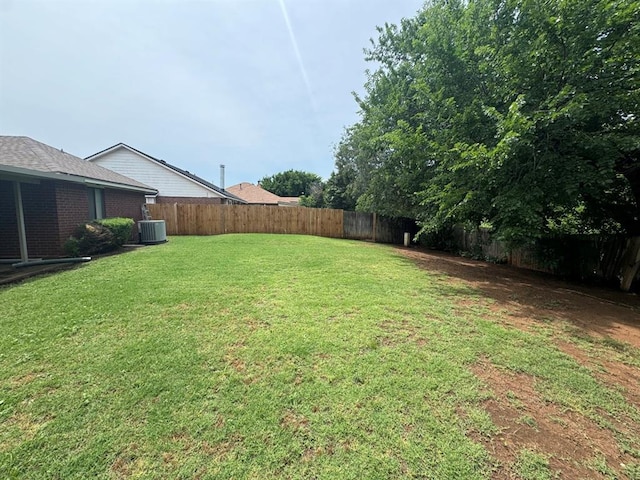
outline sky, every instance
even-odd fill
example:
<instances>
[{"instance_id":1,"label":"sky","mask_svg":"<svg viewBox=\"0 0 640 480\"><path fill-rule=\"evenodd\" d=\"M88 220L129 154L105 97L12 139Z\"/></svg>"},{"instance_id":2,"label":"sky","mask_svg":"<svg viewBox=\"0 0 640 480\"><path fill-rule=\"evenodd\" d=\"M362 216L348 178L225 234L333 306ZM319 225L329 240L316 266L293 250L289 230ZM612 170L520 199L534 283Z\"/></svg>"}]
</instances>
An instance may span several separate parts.
<instances>
[{"instance_id":1,"label":"sky","mask_svg":"<svg viewBox=\"0 0 640 480\"><path fill-rule=\"evenodd\" d=\"M334 168L333 150L346 127L358 121L358 107L351 92L363 93L367 69L375 70L376 64L366 62L364 51L377 36L376 26L398 22L404 17L413 17L423 4L421 0L0 0L0 135L24 135L83 158L121 142L220 185L220 163L225 165L225 186L257 180L289 169L309 171L327 179Z\"/></svg>"}]
</instances>

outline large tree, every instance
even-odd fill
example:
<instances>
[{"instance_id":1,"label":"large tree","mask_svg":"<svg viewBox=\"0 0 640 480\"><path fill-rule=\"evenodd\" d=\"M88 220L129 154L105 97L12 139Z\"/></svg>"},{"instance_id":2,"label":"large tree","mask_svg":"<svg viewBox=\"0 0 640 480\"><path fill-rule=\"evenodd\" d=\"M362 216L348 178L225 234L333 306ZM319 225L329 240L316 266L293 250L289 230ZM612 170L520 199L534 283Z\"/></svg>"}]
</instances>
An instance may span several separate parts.
<instances>
[{"instance_id":1,"label":"large tree","mask_svg":"<svg viewBox=\"0 0 640 480\"><path fill-rule=\"evenodd\" d=\"M286 171L275 174L271 176L266 176L259 181L260 186L265 189L276 195L286 197L298 197L310 194L314 185L323 183L321 177L313 173L291 169Z\"/></svg>"},{"instance_id":2,"label":"large tree","mask_svg":"<svg viewBox=\"0 0 640 480\"><path fill-rule=\"evenodd\" d=\"M432 0L416 17L379 29L379 37L367 54L380 67L369 75L365 96L357 99L361 108L361 121L347 130L337 151L344 155L336 165L338 175L347 164L360 191L357 206L387 214L412 215L421 221L424 231L433 231L455 222L492 225L497 236L515 247L555 231L625 233L630 238L640 236L640 128L637 110L640 102L640 0ZM631 241L626 264L639 266L640 240ZM625 274L627 288L636 271L629 267Z\"/></svg>"}]
</instances>

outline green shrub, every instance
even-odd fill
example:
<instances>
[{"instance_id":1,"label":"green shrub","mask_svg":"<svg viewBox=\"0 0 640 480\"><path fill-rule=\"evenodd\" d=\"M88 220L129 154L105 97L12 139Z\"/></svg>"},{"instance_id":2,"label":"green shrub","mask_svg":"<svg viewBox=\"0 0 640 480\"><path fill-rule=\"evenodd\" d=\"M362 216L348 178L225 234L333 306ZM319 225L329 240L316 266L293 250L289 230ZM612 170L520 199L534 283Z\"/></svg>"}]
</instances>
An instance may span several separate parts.
<instances>
[{"instance_id":1,"label":"green shrub","mask_svg":"<svg viewBox=\"0 0 640 480\"><path fill-rule=\"evenodd\" d=\"M63 248L66 254L71 257L77 257L81 256L79 242L78 238L71 237L64 243Z\"/></svg>"},{"instance_id":2,"label":"green shrub","mask_svg":"<svg viewBox=\"0 0 640 480\"><path fill-rule=\"evenodd\" d=\"M67 255L74 257L108 252L116 249L122 246L130 239L134 223L133 219L117 217L113 218L101 219L79 225L75 230L73 234L65 243L63 247Z\"/></svg>"},{"instance_id":3,"label":"green shrub","mask_svg":"<svg viewBox=\"0 0 640 480\"><path fill-rule=\"evenodd\" d=\"M67 254L74 257L107 252L117 249L118 245L113 234L110 229L96 222L88 222L77 227L72 236L65 242L64 247Z\"/></svg>"},{"instance_id":4,"label":"green shrub","mask_svg":"<svg viewBox=\"0 0 640 480\"><path fill-rule=\"evenodd\" d=\"M97 220L95 222L109 229L113 234L116 244L118 247L123 245L130 240L132 231L134 224L134 220L130 218L116 217L113 218L109 218Z\"/></svg>"}]
</instances>

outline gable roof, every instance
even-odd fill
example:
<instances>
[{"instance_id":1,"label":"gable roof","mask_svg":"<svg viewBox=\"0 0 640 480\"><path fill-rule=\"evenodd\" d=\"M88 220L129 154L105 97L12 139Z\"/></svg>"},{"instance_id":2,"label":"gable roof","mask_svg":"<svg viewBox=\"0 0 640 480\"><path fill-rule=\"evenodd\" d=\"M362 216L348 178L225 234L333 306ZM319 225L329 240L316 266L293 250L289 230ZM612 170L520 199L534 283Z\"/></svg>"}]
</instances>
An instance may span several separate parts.
<instances>
[{"instance_id":1,"label":"gable roof","mask_svg":"<svg viewBox=\"0 0 640 480\"><path fill-rule=\"evenodd\" d=\"M122 189L140 191L151 194L157 193L156 189L130 178L105 168L86 162L80 158L25 136L0 136L0 171L10 174L53 179L83 183L93 183Z\"/></svg>"},{"instance_id":2,"label":"gable roof","mask_svg":"<svg viewBox=\"0 0 640 480\"><path fill-rule=\"evenodd\" d=\"M228 191L241 198L251 204L276 205L283 201L283 197L274 194L264 189L260 186L247 182L242 182L227 188Z\"/></svg>"},{"instance_id":3,"label":"gable roof","mask_svg":"<svg viewBox=\"0 0 640 480\"><path fill-rule=\"evenodd\" d=\"M186 170L184 170L161 159L156 158L130 146L121 142L96 153L85 158L86 161L91 162L111 152L120 148L125 148L147 159L173 171L200 185L213 191L226 198L243 203L247 203L243 199L236 196L226 190L222 189L210 182Z\"/></svg>"}]
</instances>

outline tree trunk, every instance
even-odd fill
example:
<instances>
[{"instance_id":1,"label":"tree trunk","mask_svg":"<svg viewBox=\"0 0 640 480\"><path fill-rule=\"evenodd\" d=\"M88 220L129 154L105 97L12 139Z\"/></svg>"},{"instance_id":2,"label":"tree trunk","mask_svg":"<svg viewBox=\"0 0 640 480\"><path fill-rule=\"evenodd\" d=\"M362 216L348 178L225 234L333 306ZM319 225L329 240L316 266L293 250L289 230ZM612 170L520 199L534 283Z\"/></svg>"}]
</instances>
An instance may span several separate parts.
<instances>
[{"instance_id":1,"label":"tree trunk","mask_svg":"<svg viewBox=\"0 0 640 480\"><path fill-rule=\"evenodd\" d=\"M621 264L621 273L620 288L627 293L630 289L633 281L640 267L640 236L635 236L637 237L630 238L627 243Z\"/></svg>"}]
</instances>

